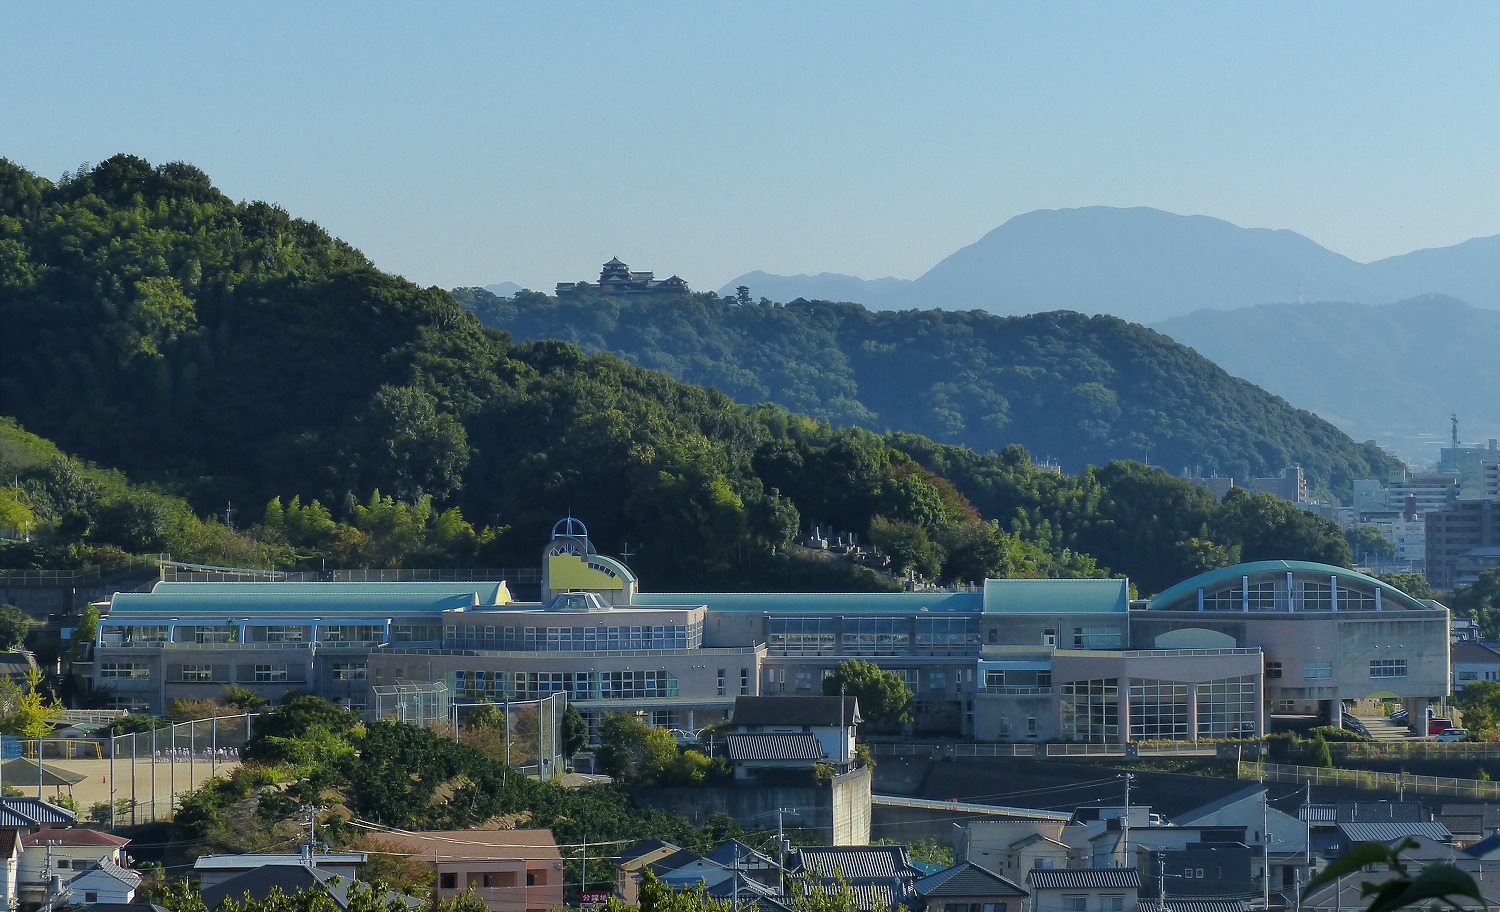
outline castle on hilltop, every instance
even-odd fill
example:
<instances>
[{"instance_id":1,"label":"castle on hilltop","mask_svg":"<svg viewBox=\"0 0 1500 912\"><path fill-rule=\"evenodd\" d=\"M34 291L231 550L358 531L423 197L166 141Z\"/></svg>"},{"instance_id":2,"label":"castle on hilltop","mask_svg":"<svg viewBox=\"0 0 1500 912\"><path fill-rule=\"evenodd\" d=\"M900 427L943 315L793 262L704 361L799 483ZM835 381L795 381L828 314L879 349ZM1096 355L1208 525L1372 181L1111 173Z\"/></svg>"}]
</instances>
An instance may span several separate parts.
<instances>
[{"instance_id":1,"label":"castle on hilltop","mask_svg":"<svg viewBox=\"0 0 1500 912\"><path fill-rule=\"evenodd\" d=\"M675 275L663 280L656 280L652 272L634 272L617 258L613 258L602 267L598 283L594 288L601 294L628 298L676 296L691 291L684 280ZM556 296L560 303L569 299L589 287L587 283L557 283Z\"/></svg>"}]
</instances>

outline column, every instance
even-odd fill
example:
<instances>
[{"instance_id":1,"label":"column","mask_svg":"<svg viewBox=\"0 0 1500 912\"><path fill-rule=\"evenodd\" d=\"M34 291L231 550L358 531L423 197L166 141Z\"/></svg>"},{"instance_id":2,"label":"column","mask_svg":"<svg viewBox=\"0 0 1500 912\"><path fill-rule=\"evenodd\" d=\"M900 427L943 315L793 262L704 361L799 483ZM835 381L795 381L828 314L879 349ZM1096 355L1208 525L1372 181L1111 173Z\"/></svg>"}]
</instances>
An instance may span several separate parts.
<instances>
[{"instance_id":1,"label":"column","mask_svg":"<svg viewBox=\"0 0 1500 912\"><path fill-rule=\"evenodd\" d=\"M1196 740L1198 736L1198 682L1189 682L1186 686L1186 704L1187 740Z\"/></svg>"},{"instance_id":2,"label":"column","mask_svg":"<svg viewBox=\"0 0 1500 912\"><path fill-rule=\"evenodd\" d=\"M1130 699L1131 679L1123 676L1117 679L1117 721L1118 729L1117 742L1125 745L1130 739Z\"/></svg>"}]
</instances>

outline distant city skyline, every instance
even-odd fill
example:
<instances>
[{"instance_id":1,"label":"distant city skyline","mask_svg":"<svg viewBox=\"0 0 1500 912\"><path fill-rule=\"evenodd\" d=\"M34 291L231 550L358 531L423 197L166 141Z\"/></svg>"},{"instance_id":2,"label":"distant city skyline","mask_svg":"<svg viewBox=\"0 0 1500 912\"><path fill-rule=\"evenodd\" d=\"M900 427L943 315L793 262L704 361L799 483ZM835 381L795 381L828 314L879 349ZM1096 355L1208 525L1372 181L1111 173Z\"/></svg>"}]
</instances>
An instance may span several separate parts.
<instances>
[{"instance_id":1,"label":"distant city skyline","mask_svg":"<svg viewBox=\"0 0 1500 912\"><path fill-rule=\"evenodd\" d=\"M230 198L271 200L363 250L380 268L442 288L509 281L546 291L556 282L592 279L610 256L708 291L750 270L913 278L1012 217L1037 209L1141 205L1258 228L1286 228L1360 262L1500 233L1500 120L1492 112L1500 77L1500 5L1475 2L1416 7L1394 3L1129 4L956 3L934 8L882 2L805 5L395 4L13 3L0 10L0 98L8 124L0 154L47 178L120 152L197 164Z\"/></svg>"}]
</instances>

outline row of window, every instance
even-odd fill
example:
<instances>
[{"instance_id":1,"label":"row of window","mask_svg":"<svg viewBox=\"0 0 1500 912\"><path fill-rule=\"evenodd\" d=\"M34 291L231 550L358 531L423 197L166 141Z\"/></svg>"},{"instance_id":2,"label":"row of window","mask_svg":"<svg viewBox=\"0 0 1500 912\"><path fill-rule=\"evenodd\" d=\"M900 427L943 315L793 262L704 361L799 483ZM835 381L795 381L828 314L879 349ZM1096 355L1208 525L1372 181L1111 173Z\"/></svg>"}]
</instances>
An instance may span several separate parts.
<instances>
[{"instance_id":1,"label":"row of window","mask_svg":"<svg viewBox=\"0 0 1500 912\"><path fill-rule=\"evenodd\" d=\"M839 619L827 617L787 617L770 619L767 640L768 649L777 653L822 653L840 651L862 654L902 654L912 650L954 652L977 651L980 639L977 618L843 618L840 630Z\"/></svg>"},{"instance_id":2,"label":"row of window","mask_svg":"<svg viewBox=\"0 0 1500 912\"><path fill-rule=\"evenodd\" d=\"M1293 580L1289 589L1285 579L1278 580L1238 581L1216 590L1204 590L1201 594L1201 608L1208 611L1279 611L1376 610L1377 598L1373 591L1365 591L1340 585L1335 589L1332 580Z\"/></svg>"},{"instance_id":3,"label":"row of window","mask_svg":"<svg viewBox=\"0 0 1500 912\"><path fill-rule=\"evenodd\" d=\"M577 701L642 698L666 698L680 696L677 677L664 670L510 672L460 669L453 673L455 693L466 697L505 700L531 700L557 693L567 693L570 700Z\"/></svg>"},{"instance_id":4,"label":"row of window","mask_svg":"<svg viewBox=\"0 0 1500 912\"><path fill-rule=\"evenodd\" d=\"M1369 677L1373 679L1380 678L1404 678L1408 676L1408 664L1406 659L1383 659L1369 661ZM1333 662L1321 662L1303 664L1303 680L1333 680ZM1283 678L1283 666L1281 662L1272 661L1265 664L1265 675L1268 680L1278 680Z\"/></svg>"},{"instance_id":5,"label":"row of window","mask_svg":"<svg viewBox=\"0 0 1500 912\"><path fill-rule=\"evenodd\" d=\"M700 620L693 623L673 625L561 626L449 625L444 630L445 641L455 645L509 651L537 651L560 652L628 651L652 649L689 649L702 647L703 626Z\"/></svg>"}]
</instances>

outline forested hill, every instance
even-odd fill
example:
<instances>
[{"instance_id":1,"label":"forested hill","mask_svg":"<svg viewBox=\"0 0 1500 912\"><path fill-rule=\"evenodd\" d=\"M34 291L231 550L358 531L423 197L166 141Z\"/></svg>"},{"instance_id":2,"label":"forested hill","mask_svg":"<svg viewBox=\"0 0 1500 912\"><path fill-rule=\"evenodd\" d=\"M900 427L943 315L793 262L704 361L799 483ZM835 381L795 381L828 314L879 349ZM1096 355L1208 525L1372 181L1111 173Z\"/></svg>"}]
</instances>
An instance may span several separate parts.
<instances>
[{"instance_id":1,"label":"forested hill","mask_svg":"<svg viewBox=\"0 0 1500 912\"><path fill-rule=\"evenodd\" d=\"M248 535L198 559L306 565L535 567L547 530L565 512L585 518L600 550L618 553L627 540L648 587L849 588L879 581L788 556L799 529L814 520L865 536L894 561L937 580L975 580L985 576L1129 574L1147 594L1194 571L1243 559L1278 557L1347 562L1350 551L1335 525L1266 497L1215 499L1187 483L1129 463L1071 477L1039 472L1019 446L985 456L916 437L838 431L772 406L746 408L723 395L557 341L523 343L482 325L447 293L380 272L355 250L274 206L228 200L196 167L118 156L53 183L0 159L0 410L67 451L187 500L201 517L220 511ZM80 554L74 545L160 551L194 526L159 521L174 508L138 494L106 495L79 481L71 464L30 444L0 449L0 527L29 530L54 555ZM806 371L782 354L776 360L821 403L822 368ZM787 352L806 352L809 321L782 321ZM1021 406L996 404L989 409L1000 426ZM858 309L808 308L808 314L856 314ZM0 543L0 566L15 557L15 547Z\"/></svg>"},{"instance_id":2,"label":"forested hill","mask_svg":"<svg viewBox=\"0 0 1500 912\"><path fill-rule=\"evenodd\" d=\"M1145 460L1175 472L1188 468L1241 478L1272 475L1299 463L1318 486L1346 494L1357 477L1381 477L1397 463L1375 447L1357 444L1324 420L1231 375L1191 350L1154 331L1109 316L1088 317L1067 311L1004 318L977 311L870 311L857 304L796 301L785 305L700 294L669 301L624 300L587 293L566 303L529 291L504 300L477 288L454 292L482 321L524 339L557 338L593 351L607 351L688 382L717 388L743 403L768 402L839 425L905 431L986 452L1016 443L1073 471L1119 459Z\"/></svg>"}]
</instances>

